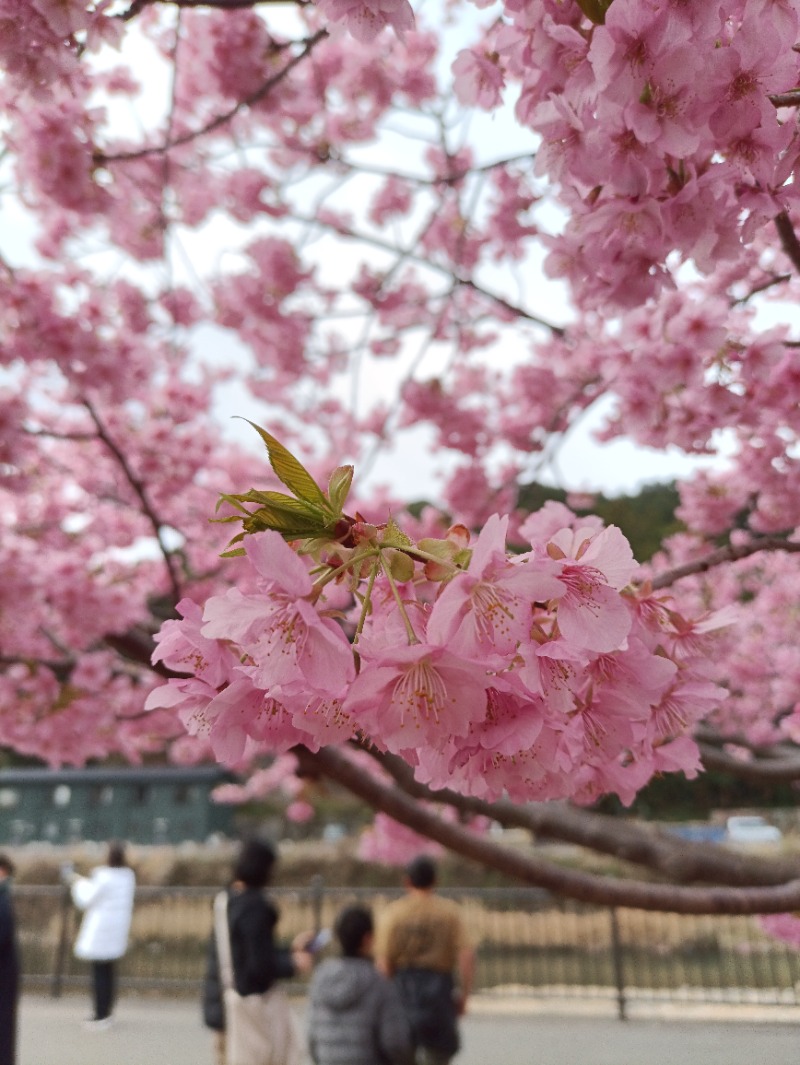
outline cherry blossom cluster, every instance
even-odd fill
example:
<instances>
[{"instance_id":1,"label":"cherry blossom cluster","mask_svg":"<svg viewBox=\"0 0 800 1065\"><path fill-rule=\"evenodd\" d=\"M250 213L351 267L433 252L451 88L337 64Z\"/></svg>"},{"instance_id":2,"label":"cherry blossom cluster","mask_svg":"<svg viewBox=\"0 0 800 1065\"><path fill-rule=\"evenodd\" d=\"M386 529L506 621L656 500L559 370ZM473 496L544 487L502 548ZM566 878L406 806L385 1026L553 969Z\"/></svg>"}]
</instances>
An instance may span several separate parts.
<instances>
[{"instance_id":1,"label":"cherry blossom cluster","mask_svg":"<svg viewBox=\"0 0 800 1065\"><path fill-rule=\"evenodd\" d=\"M685 527L647 574L700 557L719 541L780 534L796 542L800 513L796 226L798 6L789 0L544 0L487 7L485 36L448 66L439 59L448 34L402 0L320 0L287 19L273 5L204 7L81 0L0 0L0 95L4 124L0 321L0 743L58 763L121 753L130 760L169 746L173 758L209 757L209 737L227 759L356 736L408 755L424 779L526 795L632 791L657 767L692 767L693 749L683 734L700 713L656 690L626 700L598 670L649 661L689 685L690 669L731 693L708 718L719 732L758 744L800 737L800 661L796 646L797 564L782 554L759 555L676 585L676 603L605 579L629 628L609 653L571 631L569 590L531 601L531 633L469 649L453 618L472 563L449 558L435 581L409 545L383 543L385 513L393 512L414 544L445 537L434 507L401 520L402 493L391 483L356 501L370 531L361 546L395 561L370 584L340 543L327 557L302 555L311 591L295 591L316 644L338 654L346 631L353 665L339 653L339 689L304 681L316 701L303 703L297 676L276 679L247 659L253 634L202 635L213 619L190 607L179 631L194 632L220 677L196 676L199 709L187 738L171 708L141 712L154 680L145 667L149 635L177 601L263 595L264 578L249 557L221 563L206 522L217 493L250 477L253 455L220 439L219 390L234 384L241 410L267 415L318 474L339 454L359 464L424 426L443 475L433 499L474 530L497 513L509 514L506 537L532 557L509 572L568 585L546 546L594 525L550 509L546 532L521 534L518 485L537 478L586 411L603 398L614 403L603 437L630 436L650 447L710 456L723 438L730 462L681 486ZM466 679L480 676L485 707L466 697L446 742L404 746L426 724L399 730L381 695L366 707L367 678L401 668L382 661L393 632L412 665L421 649L447 647ZM747 621L719 637L703 666L706 633L679 619L743 601ZM479 111L514 105L518 126L503 138L504 113L491 127L453 123L451 85ZM551 322L535 259L545 246L551 274L565 279L573 304ZM368 368L398 383L396 395L370 396ZM150 108L156 66L169 67L167 98ZM495 517L492 548L462 543L457 550L504 558ZM27 208L33 248L18 245L17 205ZM209 265L200 252L233 237ZM370 602L360 628L354 594ZM398 148L397 131L420 128ZM753 312L767 304L769 329Z\"/></svg>"},{"instance_id":2,"label":"cherry blossom cluster","mask_svg":"<svg viewBox=\"0 0 800 1065\"><path fill-rule=\"evenodd\" d=\"M629 801L655 770L697 771L697 751L686 732L718 703L721 693L709 680L704 651L717 622L682 618L668 598L631 585L638 567L623 533L594 519L579 519L557 504L548 505L521 525L528 549L510 554L507 544L508 519L493 515L473 540L464 526L453 526L445 538L412 540L392 521L376 526L332 508L327 525L333 532L299 539L271 528L311 521L313 501L327 499L297 463L286 472L273 460L274 467L299 493L292 506L277 492L224 498L261 503L243 519L244 531L236 539L251 569L243 584L207 599L203 607L187 598L177 606L182 619L164 622L153 659L180 675L150 694L146 707L176 709L190 733L207 736L218 758L235 765L252 742L278 753L301 743L310 748L353 740L396 754L412 765L419 781L490 799L506 794L517 801L571 796L584 802L611 791ZM337 471L331 484L349 484L349 473Z\"/></svg>"},{"instance_id":3,"label":"cherry blossom cluster","mask_svg":"<svg viewBox=\"0 0 800 1065\"><path fill-rule=\"evenodd\" d=\"M792 620L796 615L798 587L795 559L784 557L780 551L765 551L716 569L712 574L681 580L681 607L689 614L715 606L722 610L738 603L738 622L718 634L709 668L711 677L726 690L726 698L708 717L706 724L732 741L728 752L738 759L751 760L754 749L767 749L776 744L797 743L800 738L800 658ZM697 539L684 534L671 539L669 562L672 566L698 558ZM742 531L731 537L735 546L747 545L752 538ZM664 569L666 562L664 555L654 560L658 569Z\"/></svg>"},{"instance_id":4,"label":"cherry blossom cluster","mask_svg":"<svg viewBox=\"0 0 800 1065\"><path fill-rule=\"evenodd\" d=\"M731 0L710 4L702 0L615 0L611 3L506 0L479 44L461 51L453 64L455 90L465 104L492 111L514 90L517 120L542 136L536 169L556 182L571 216L563 233L553 238L548 267L555 276L567 277L582 304L636 306L670 280L669 254L677 252L707 274L738 253L759 227L797 204L796 172L800 149L793 109L800 65L796 49L800 12L787 0ZM364 41L390 25L401 35L413 24L407 0L318 0L322 14Z\"/></svg>"},{"instance_id":5,"label":"cherry blossom cluster","mask_svg":"<svg viewBox=\"0 0 800 1065\"><path fill-rule=\"evenodd\" d=\"M778 914L763 914L758 917L758 923L762 930L768 935L787 944L796 950L800 947L800 917L793 913L780 913Z\"/></svg>"},{"instance_id":6,"label":"cherry blossom cluster","mask_svg":"<svg viewBox=\"0 0 800 1065\"><path fill-rule=\"evenodd\" d=\"M122 28L119 20L111 17L112 0L30 0L0 0L0 65L17 92L44 97L55 83L80 79L79 51L94 51L104 42L118 41Z\"/></svg>"},{"instance_id":7,"label":"cherry blossom cluster","mask_svg":"<svg viewBox=\"0 0 800 1065\"><path fill-rule=\"evenodd\" d=\"M510 0L480 46L462 51L454 63L455 87L465 101L491 110L499 105L506 85L518 84L517 119L543 137L536 167L558 184L571 216L562 234L553 240L548 269L568 279L582 303L635 306L669 282L668 254L676 252L707 273L735 255L761 225L796 205L797 183L793 180L800 152L794 112L777 106L797 86L800 58L795 50L800 16L797 5L783 0L688 0L612 0L600 25L591 23L584 13L591 5L547 0L531 5Z\"/></svg>"}]
</instances>

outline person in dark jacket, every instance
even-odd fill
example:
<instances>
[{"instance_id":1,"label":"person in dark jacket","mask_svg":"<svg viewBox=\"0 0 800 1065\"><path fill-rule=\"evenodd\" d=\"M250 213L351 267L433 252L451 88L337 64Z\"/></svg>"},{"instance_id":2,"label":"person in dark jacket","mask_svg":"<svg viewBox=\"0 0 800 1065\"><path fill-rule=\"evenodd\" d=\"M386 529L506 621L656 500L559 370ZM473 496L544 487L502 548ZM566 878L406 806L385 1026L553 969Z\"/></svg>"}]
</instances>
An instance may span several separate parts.
<instances>
[{"instance_id":1,"label":"person in dark jacket","mask_svg":"<svg viewBox=\"0 0 800 1065\"><path fill-rule=\"evenodd\" d=\"M275 943L274 933L279 917L276 907L263 892L271 877L276 855L271 845L262 840L250 840L243 845L233 867L233 879L228 891L227 912L234 986L239 995L262 994L280 980L311 971L312 964L311 955L301 947L310 937L304 933L297 937L291 948L280 947ZM225 1065L225 1027L224 1004L215 937L212 931L208 948L206 974L203 987L203 1014L205 1025L215 1032L217 1065Z\"/></svg>"},{"instance_id":2,"label":"person in dark jacket","mask_svg":"<svg viewBox=\"0 0 800 1065\"><path fill-rule=\"evenodd\" d=\"M398 993L392 982L377 971L371 959L373 923L370 911L360 906L351 906L341 912L335 924L335 933L341 947L342 957L326 959L319 965L311 980L309 1006L309 1049L315 1065L413 1065L413 1052L410 1027Z\"/></svg>"},{"instance_id":3,"label":"person in dark jacket","mask_svg":"<svg viewBox=\"0 0 800 1065\"><path fill-rule=\"evenodd\" d=\"M6 854L0 854L0 1065L14 1065L16 1058L17 1009L19 986L19 957L16 933L15 918L10 888L10 882L14 872L14 865Z\"/></svg>"}]
</instances>

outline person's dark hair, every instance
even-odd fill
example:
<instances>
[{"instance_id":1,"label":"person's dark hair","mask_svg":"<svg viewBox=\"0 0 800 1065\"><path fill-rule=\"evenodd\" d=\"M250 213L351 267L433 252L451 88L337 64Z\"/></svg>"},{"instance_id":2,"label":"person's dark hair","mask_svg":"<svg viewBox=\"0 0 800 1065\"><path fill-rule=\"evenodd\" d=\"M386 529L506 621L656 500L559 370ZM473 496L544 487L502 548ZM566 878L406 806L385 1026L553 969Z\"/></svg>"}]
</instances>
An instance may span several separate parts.
<instances>
[{"instance_id":1,"label":"person's dark hair","mask_svg":"<svg viewBox=\"0 0 800 1065\"><path fill-rule=\"evenodd\" d=\"M125 851L125 847L123 843L118 841L112 841L108 846L107 866L117 868L126 866Z\"/></svg>"},{"instance_id":2,"label":"person's dark hair","mask_svg":"<svg viewBox=\"0 0 800 1065\"><path fill-rule=\"evenodd\" d=\"M365 937L373 932L374 927L372 915L369 909L362 906L354 905L345 908L340 912L335 922L334 930L344 956L349 957L356 957L360 955Z\"/></svg>"},{"instance_id":3,"label":"person's dark hair","mask_svg":"<svg viewBox=\"0 0 800 1065\"><path fill-rule=\"evenodd\" d=\"M14 864L8 855L4 853L0 853L0 869L4 870L9 877L13 876L15 872L15 868Z\"/></svg>"},{"instance_id":4,"label":"person's dark hair","mask_svg":"<svg viewBox=\"0 0 800 1065\"><path fill-rule=\"evenodd\" d=\"M408 864L405 871L406 876L409 882L414 888L425 889L432 887L435 883L437 878L436 864L426 855L419 855Z\"/></svg>"},{"instance_id":5,"label":"person's dark hair","mask_svg":"<svg viewBox=\"0 0 800 1065\"><path fill-rule=\"evenodd\" d=\"M263 888L268 883L277 857L274 848L266 840L252 839L244 842L233 867L233 878L252 888Z\"/></svg>"}]
</instances>

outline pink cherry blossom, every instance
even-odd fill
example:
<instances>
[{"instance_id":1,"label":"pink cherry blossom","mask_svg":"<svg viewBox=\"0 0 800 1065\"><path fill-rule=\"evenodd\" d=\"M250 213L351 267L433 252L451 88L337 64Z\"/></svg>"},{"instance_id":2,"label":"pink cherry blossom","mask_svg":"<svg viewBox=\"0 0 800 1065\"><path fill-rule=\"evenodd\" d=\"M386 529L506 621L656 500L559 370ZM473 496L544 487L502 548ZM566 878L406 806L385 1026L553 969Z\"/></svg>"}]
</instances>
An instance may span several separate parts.
<instances>
[{"instance_id":1,"label":"pink cherry blossom","mask_svg":"<svg viewBox=\"0 0 800 1065\"><path fill-rule=\"evenodd\" d=\"M419 854L427 854L436 858L443 853L443 847L423 837L384 814L378 812L371 825L358 836L358 855L362 860L386 865L402 867Z\"/></svg>"},{"instance_id":2,"label":"pink cherry blossom","mask_svg":"<svg viewBox=\"0 0 800 1065\"><path fill-rule=\"evenodd\" d=\"M333 24L343 22L349 31L359 42L370 43L386 26L391 26L401 38L414 27L414 17L412 9L406 0L316 0L316 5Z\"/></svg>"},{"instance_id":3,"label":"pink cherry blossom","mask_svg":"<svg viewBox=\"0 0 800 1065\"><path fill-rule=\"evenodd\" d=\"M595 651L613 651L623 646L631 625L631 615L625 603L615 592L629 582L637 568L630 547L618 529L610 527L597 534L591 529L562 530L550 539L548 550L552 557L564 560L559 578L566 590L558 606L558 623L561 631L570 641Z\"/></svg>"},{"instance_id":4,"label":"pink cherry blossom","mask_svg":"<svg viewBox=\"0 0 800 1065\"><path fill-rule=\"evenodd\" d=\"M354 679L344 702L344 709L360 727L379 736L390 750L399 751L429 745L438 746L452 736L465 736L473 722L482 720L486 712L486 670L458 657L442 647L428 644L415 644L386 650Z\"/></svg>"},{"instance_id":5,"label":"pink cherry blossom","mask_svg":"<svg viewBox=\"0 0 800 1065\"><path fill-rule=\"evenodd\" d=\"M218 688L229 680L237 661L227 646L219 641L208 638L201 634L202 623L202 608L190 599L185 599L178 603L176 610L182 615L183 621L167 620L156 636L157 647L153 655L153 662L162 662L169 668L178 672L191 672L214 689Z\"/></svg>"},{"instance_id":6,"label":"pink cherry blossom","mask_svg":"<svg viewBox=\"0 0 800 1065\"><path fill-rule=\"evenodd\" d=\"M519 559L509 562L505 546L508 521L494 515L486 523L477 540L467 570L448 583L434 605L428 624L428 638L466 657L497 655L500 661L509 659L516 651L518 645L528 634L532 620L531 604L564 595L564 587L556 578L556 567L549 560Z\"/></svg>"},{"instance_id":7,"label":"pink cherry blossom","mask_svg":"<svg viewBox=\"0 0 800 1065\"><path fill-rule=\"evenodd\" d=\"M454 88L461 102L488 110L495 109L501 102L504 83L503 73L499 65L499 57L495 54L481 53L473 49L463 49L453 62Z\"/></svg>"},{"instance_id":8,"label":"pink cherry blossom","mask_svg":"<svg viewBox=\"0 0 800 1065\"><path fill-rule=\"evenodd\" d=\"M315 691L338 695L352 678L354 671L352 657L343 631L332 619L321 616L303 596L311 595L311 581L302 562L277 533L269 531L246 543L247 556L261 580L259 595L245 595L232 588L224 596L211 598L206 604L202 632L207 637L235 640L257 663L251 673L254 684L267 691L278 686L305 682Z\"/></svg>"}]
</instances>

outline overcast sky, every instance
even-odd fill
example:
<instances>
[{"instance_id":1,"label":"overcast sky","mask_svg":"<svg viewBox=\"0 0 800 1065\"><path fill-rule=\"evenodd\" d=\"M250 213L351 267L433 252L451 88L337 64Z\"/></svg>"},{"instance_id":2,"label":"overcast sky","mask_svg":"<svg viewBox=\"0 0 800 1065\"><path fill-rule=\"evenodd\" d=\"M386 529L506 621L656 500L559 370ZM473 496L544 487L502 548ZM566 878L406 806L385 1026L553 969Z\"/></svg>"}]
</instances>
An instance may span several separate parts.
<instances>
[{"instance_id":1,"label":"overcast sky","mask_svg":"<svg viewBox=\"0 0 800 1065\"><path fill-rule=\"evenodd\" d=\"M623 440L601 445L592 439L592 429L600 424L608 405L600 405L562 440L550 464L535 470L536 479L576 491L601 491L609 494L632 493L646 483L684 476L710 460L689 459L676 451L664 453L641 448ZM436 495L437 475L459 461L456 457L433 454L431 430L422 427L403 439L402 456L389 450L380 457L368 476L367 484L391 483L397 493L410 499ZM32 247L32 224L19 205L6 195L0 203L0 230L3 234L3 250L13 264L32 264L36 262ZM511 136L516 128L509 106L506 114L473 117L470 140L480 144L484 157L499 157L511 142L519 151L521 133ZM566 323L570 315L559 291L539 277L538 263L526 268L526 304L534 311ZM234 414L257 418L258 414L247 408L245 399L234 390L230 392L219 408L225 431L252 445L250 428L229 419ZM219 233L220 243L215 249L214 231L207 228L199 239L188 233L185 238L193 261L202 256L210 263L224 245L226 233ZM147 98L143 105L150 116L158 113L167 79L158 77L148 62ZM127 114L117 103L114 117L121 127L139 125L139 118L128 108ZM514 282L511 274L505 280L498 274L494 288L515 301L521 294L502 290ZM237 357L235 341L225 342L225 360ZM108 268L119 270L119 256L116 252ZM238 241L248 231L239 228ZM386 363L382 365L379 373L386 374ZM431 375L427 366L421 377ZM119 57L110 56L108 61L118 61Z\"/></svg>"}]
</instances>

